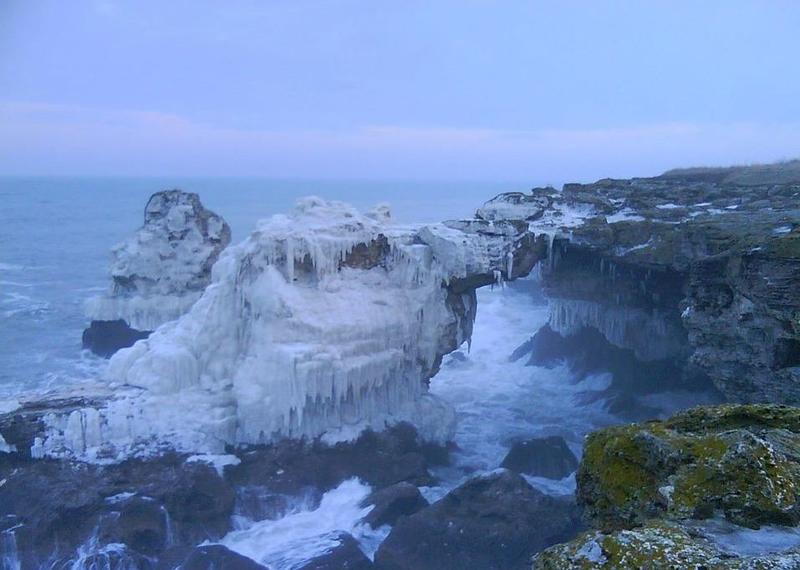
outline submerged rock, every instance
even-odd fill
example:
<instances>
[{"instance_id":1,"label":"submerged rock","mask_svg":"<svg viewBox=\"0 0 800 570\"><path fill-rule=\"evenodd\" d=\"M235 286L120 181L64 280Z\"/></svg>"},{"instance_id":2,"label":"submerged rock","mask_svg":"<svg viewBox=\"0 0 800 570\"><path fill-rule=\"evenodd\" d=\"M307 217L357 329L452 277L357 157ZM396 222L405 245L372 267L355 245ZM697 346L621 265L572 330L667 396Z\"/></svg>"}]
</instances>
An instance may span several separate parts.
<instances>
[{"instance_id":1,"label":"submerged rock","mask_svg":"<svg viewBox=\"0 0 800 570\"><path fill-rule=\"evenodd\" d=\"M87 304L87 312L93 323L83 334L83 346L102 356L109 356L121 348L131 346L135 341L147 337L159 324L175 319L187 311L211 281L211 269L223 249L230 243L231 233L229 226L222 218L204 207L197 194L174 190L153 193L144 209L144 225L132 237L112 249L111 277L112 284L107 294L91 299Z\"/></svg>"},{"instance_id":2,"label":"submerged rock","mask_svg":"<svg viewBox=\"0 0 800 570\"><path fill-rule=\"evenodd\" d=\"M529 568L530 556L546 547L574 536L579 526L579 514L574 504L548 496L532 488L522 477L507 470L472 479L449 493L442 499L410 516L401 518L377 551L375 561L378 567L388 570L408 570L481 568L510 570Z\"/></svg>"},{"instance_id":3,"label":"submerged rock","mask_svg":"<svg viewBox=\"0 0 800 570\"><path fill-rule=\"evenodd\" d=\"M578 460L567 445L563 437L557 436L532 439L515 443L501 464L502 467L521 473L534 476L539 476L551 479L561 479L576 470L578 466Z\"/></svg>"}]
</instances>

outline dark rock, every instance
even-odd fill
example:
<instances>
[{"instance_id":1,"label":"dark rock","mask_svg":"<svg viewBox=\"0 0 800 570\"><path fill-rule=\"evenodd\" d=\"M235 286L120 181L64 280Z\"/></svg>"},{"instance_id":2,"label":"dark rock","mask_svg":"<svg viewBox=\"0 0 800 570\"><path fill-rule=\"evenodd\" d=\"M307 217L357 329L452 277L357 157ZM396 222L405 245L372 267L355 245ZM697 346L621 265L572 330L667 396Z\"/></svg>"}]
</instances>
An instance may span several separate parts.
<instances>
[{"instance_id":1,"label":"dark rock","mask_svg":"<svg viewBox=\"0 0 800 570\"><path fill-rule=\"evenodd\" d=\"M53 556L57 558L72 557L79 547L94 537L98 547L118 543L125 543L127 555L152 558L171 545L191 546L208 539L218 539L229 531L234 501L233 491L211 466L199 463L186 463L184 456L170 455L144 460L129 460L119 464L103 466L56 460L33 460L14 454L0 454L0 519L8 529L12 528L23 567L38 568Z\"/></svg>"},{"instance_id":2,"label":"dark rock","mask_svg":"<svg viewBox=\"0 0 800 570\"><path fill-rule=\"evenodd\" d=\"M401 516L408 516L428 506L428 502L424 498L417 487L409 483L402 482L390 486L370 494L364 501L364 505L373 505L374 507L364 520L374 528L387 524L392 526Z\"/></svg>"},{"instance_id":3,"label":"dark rock","mask_svg":"<svg viewBox=\"0 0 800 570\"><path fill-rule=\"evenodd\" d=\"M132 328L122 319L108 321L101 321L95 320L91 322L90 327L84 330L82 338L83 349L88 349L100 356L108 358L120 349L129 347L139 340L147 338L153 331L140 331Z\"/></svg>"},{"instance_id":4,"label":"dark rock","mask_svg":"<svg viewBox=\"0 0 800 570\"><path fill-rule=\"evenodd\" d=\"M111 507L120 510L112 515L102 517L97 534L102 543L120 543L142 554L149 556L156 555L169 545L170 532L166 510L153 499L134 496L121 504Z\"/></svg>"},{"instance_id":5,"label":"dark rock","mask_svg":"<svg viewBox=\"0 0 800 570\"><path fill-rule=\"evenodd\" d=\"M563 437L556 436L532 439L515 443L501 464L502 467L521 473L553 479L561 479L576 470L578 466L578 460L567 445Z\"/></svg>"},{"instance_id":6,"label":"dark rock","mask_svg":"<svg viewBox=\"0 0 800 570\"><path fill-rule=\"evenodd\" d=\"M800 326L795 316L800 312L800 184L795 163L723 169L695 169L672 171L659 177L622 180L604 179L591 184L566 184L561 195L553 194L553 205L543 215L558 218L558 208L566 205L589 213L582 222L556 235L541 279L545 293L570 312L569 303L590 303L566 316L574 333L582 325L596 329L618 348L633 350L639 362L670 359L683 383L708 378L727 401L800 403Z\"/></svg>"},{"instance_id":7,"label":"dark rock","mask_svg":"<svg viewBox=\"0 0 800 570\"><path fill-rule=\"evenodd\" d=\"M434 480L427 467L447 459L447 449L421 442L415 429L409 424L399 424L381 432L366 431L356 441L328 446L321 443L285 440L272 445L255 448L241 455L241 463L228 469L226 474L236 486L255 485L267 488L274 493L297 495L312 487L322 492L333 488L346 479L356 476L377 490L403 481L419 486L432 484Z\"/></svg>"},{"instance_id":8,"label":"dark rock","mask_svg":"<svg viewBox=\"0 0 800 570\"><path fill-rule=\"evenodd\" d=\"M488 569L529 569L531 555L553 544L572 538L579 530L579 514L575 504L550 497L534 489L519 475L505 470L493 474L473 479L451 492L439 501L408 517L401 518L377 552L375 562L378 567L388 570L408 570L481 568Z\"/></svg>"},{"instance_id":9,"label":"dark rock","mask_svg":"<svg viewBox=\"0 0 800 570\"><path fill-rule=\"evenodd\" d=\"M356 540L350 535L346 533L341 533L336 537L340 544L324 554L313 559L300 567L300 570L369 570L373 568L373 564L361 550Z\"/></svg>"},{"instance_id":10,"label":"dark rock","mask_svg":"<svg viewBox=\"0 0 800 570\"><path fill-rule=\"evenodd\" d=\"M260 564L251 559L234 552L222 545L206 545L199 546L191 550L186 557L176 568L176 570L265 570L267 567Z\"/></svg>"}]
</instances>

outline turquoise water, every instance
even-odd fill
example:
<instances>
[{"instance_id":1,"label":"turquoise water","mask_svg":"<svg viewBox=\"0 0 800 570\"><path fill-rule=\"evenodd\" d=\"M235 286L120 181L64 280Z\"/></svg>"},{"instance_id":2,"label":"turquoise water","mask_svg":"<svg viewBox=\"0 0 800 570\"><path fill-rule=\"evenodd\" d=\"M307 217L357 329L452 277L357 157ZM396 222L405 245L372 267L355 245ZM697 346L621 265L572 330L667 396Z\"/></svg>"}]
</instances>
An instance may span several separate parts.
<instances>
[{"instance_id":1,"label":"turquoise water","mask_svg":"<svg viewBox=\"0 0 800 570\"><path fill-rule=\"evenodd\" d=\"M297 198L310 195L342 200L364 209L381 202L391 203L395 219L402 222L429 222L472 215L477 206L500 192L528 189L525 183L364 181L336 181L200 178L83 178L0 178L0 398L24 390L50 388L96 376L104 362L81 350L81 332L88 323L84 315L84 300L107 287L107 270L110 248L141 226L144 206L152 192L175 187L199 193L204 204L224 217L232 227L234 242L244 238L260 218L289 210Z\"/></svg>"}]
</instances>

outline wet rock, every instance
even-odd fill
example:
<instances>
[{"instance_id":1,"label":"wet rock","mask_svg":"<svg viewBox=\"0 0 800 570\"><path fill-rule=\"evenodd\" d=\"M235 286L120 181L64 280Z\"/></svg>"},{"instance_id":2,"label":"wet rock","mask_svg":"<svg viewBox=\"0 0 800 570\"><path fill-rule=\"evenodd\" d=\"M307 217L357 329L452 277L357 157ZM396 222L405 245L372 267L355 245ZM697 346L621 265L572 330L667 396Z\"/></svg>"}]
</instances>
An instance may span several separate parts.
<instances>
[{"instance_id":1,"label":"wet rock","mask_svg":"<svg viewBox=\"0 0 800 570\"><path fill-rule=\"evenodd\" d=\"M113 511L107 516L101 517L97 534L102 543L120 543L146 556L154 556L167 547L172 539L168 516L164 508L151 498L135 496L111 507Z\"/></svg>"},{"instance_id":2,"label":"wet rock","mask_svg":"<svg viewBox=\"0 0 800 570\"><path fill-rule=\"evenodd\" d=\"M721 550L712 543L681 525L662 521L652 521L640 528L609 533L593 531L583 534L571 542L551 547L534 557L533 570L658 570L666 568L687 568L713 570L786 569L800 567L800 553L795 551L755 556L736 556Z\"/></svg>"},{"instance_id":3,"label":"wet rock","mask_svg":"<svg viewBox=\"0 0 800 570\"><path fill-rule=\"evenodd\" d=\"M82 338L82 346L100 356L107 358L113 355L117 350L131 346L137 341L148 337L152 331L140 331L132 328L122 319L108 321L102 320L92 321L90 327L84 330Z\"/></svg>"},{"instance_id":4,"label":"wet rock","mask_svg":"<svg viewBox=\"0 0 800 570\"><path fill-rule=\"evenodd\" d=\"M302 570L369 570L373 568L373 564L361 550L356 540L350 535L346 533L340 533L337 538L339 544L328 552L311 560L299 568Z\"/></svg>"},{"instance_id":5,"label":"wet rock","mask_svg":"<svg viewBox=\"0 0 800 570\"><path fill-rule=\"evenodd\" d=\"M179 570L264 570L268 568L221 545L204 545L189 550L186 556L178 565L173 567Z\"/></svg>"},{"instance_id":6,"label":"wet rock","mask_svg":"<svg viewBox=\"0 0 800 570\"><path fill-rule=\"evenodd\" d=\"M424 498L417 487L409 483L401 482L382 489L369 495L364 501L364 506L373 505L373 509L363 520L374 528L384 525L393 525L400 517L411 515L428 506L428 502Z\"/></svg>"},{"instance_id":7,"label":"wet rock","mask_svg":"<svg viewBox=\"0 0 800 570\"><path fill-rule=\"evenodd\" d=\"M502 462L501 466L516 472L553 479L561 479L576 470L578 466L578 460L567 445L563 437L557 436L532 439L526 441L516 442Z\"/></svg>"},{"instance_id":8,"label":"wet rock","mask_svg":"<svg viewBox=\"0 0 800 570\"><path fill-rule=\"evenodd\" d=\"M732 523L753 528L766 524L796 525L800 520L800 410L783 406L765 405L725 406L697 408L676 415L668 420L608 428L589 434L577 477L578 498L592 524L604 530L633 527L655 517L674 520L705 519L720 513Z\"/></svg>"},{"instance_id":9,"label":"wet rock","mask_svg":"<svg viewBox=\"0 0 800 570\"><path fill-rule=\"evenodd\" d=\"M550 497L532 488L522 477L507 470L503 470L489 475L472 479L437 502L408 517L401 518L378 550L375 561L377 567L388 570L460 569L465 568L506 569L529 568L531 555L555 543L569 539L579 530L579 514L574 504Z\"/></svg>"},{"instance_id":10,"label":"wet rock","mask_svg":"<svg viewBox=\"0 0 800 570\"><path fill-rule=\"evenodd\" d=\"M125 544L125 556L154 558L171 545L192 546L205 540L218 539L230 530L230 517L233 511L233 491L211 466L198 463L185 463L183 456L171 455L143 460L131 460L118 464L104 466L57 460L34 460L7 453L0 461L0 518L7 530L12 529L23 568L37 568L53 557L72 559L82 552L120 556L113 545Z\"/></svg>"},{"instance_id":11,"label":"wet rock","mask_svg":"<svg viewBox=\"0 0 800 570\"><path fill-rule=\"evenodd\" d=\"M256 448L241 454L241 464L230 468L228 475L236 486L256 485L268 488L273 492L297 495L309 488L314 488L322 492L332 489L346 479L356 476L377 490L403 481L418 486L429 485L435 482L427 467L447 460L448 452L446 448L421 442L415 429L409 424L402 423L381 432L366 431L355 441L328 446L321 443L285 440L273 445Z\"/></svg>"}]
</instances>

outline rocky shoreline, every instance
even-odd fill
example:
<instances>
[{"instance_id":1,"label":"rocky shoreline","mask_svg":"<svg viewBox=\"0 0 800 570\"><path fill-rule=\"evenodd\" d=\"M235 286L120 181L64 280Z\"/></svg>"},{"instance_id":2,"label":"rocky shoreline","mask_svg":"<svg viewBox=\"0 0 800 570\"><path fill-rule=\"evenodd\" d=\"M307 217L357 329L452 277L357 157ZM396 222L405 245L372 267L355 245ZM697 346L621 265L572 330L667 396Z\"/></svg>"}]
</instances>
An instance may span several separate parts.
<instances>
[{"instance_id":1,"label":"rocky shoreline","mask_svg":"<svg viewBox=\"0 0 800 570\"><path fill-rule=\"evenodd\" d=\"M800 184L775 168L675 170L655 178L609 180L500 195L479 208L474 219L406 228L392 227L387 210L359 213L345 205L309 198L292 217L275 217L240 246L227 247L231 229L192 194L170 191L154 195L146 208L144 228L115 252L114 289L100 305L133 310L95 319L83 339L105 355L148 336L112 359L112 380L2 405L0 416L0 568L265 568L225 545L242 521L263 522L324 507L326 492L365 493L352 507L363 521L349 531L332 533L319 557L291 568L324 569L528 568L535 554L534 568L800 568L796 546L758 553L733 551L718 537L767 530L790 546L800 518L800 430L797 409L779 404L800 405ZM419 490L436 485L436 468L448 465L453 450L445 437L449 410L426 391L446 356L470 339L477 310L475 289L523 277L534 271L549 302L550 322L509 357L539 366L569 365L576 378L605 372L612 378L602 400L618 417L649 422L600 430L589 436L577 470L577 500L550 496L531 486L528 477L564 478L577 467L577 458L558 437L518 442L497 470L478 474L430 503ZM689 403L744 403L692 409L667 418L654 401L676 391ZM141 308L160 306L163 296L175 297L158 322L145 320ZM370 302L377 318L361 322L351 307ZM306 358L309 345L328 351L325 363ZM293 388L287 393L268 383L270 370ZM365 555L355 532L374 538L375 548ZM302 308L321 300L312 318L302 318ZM265 333L281 326L289 343ZM324 314L332 305L342 308L340 319Z\"/></svg>"}]
</instances>

